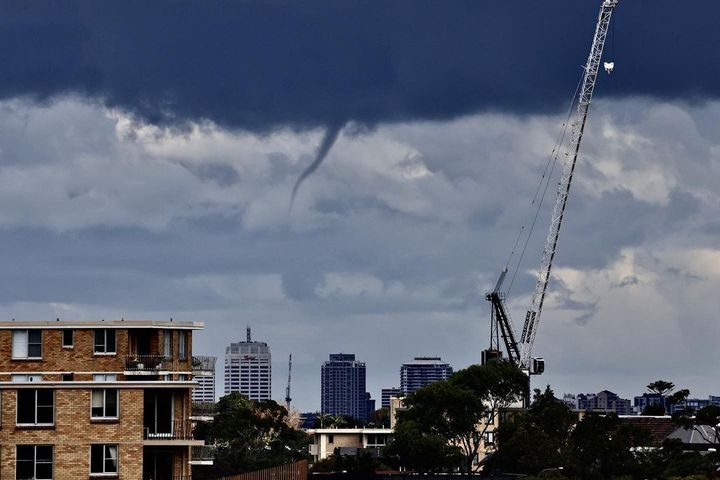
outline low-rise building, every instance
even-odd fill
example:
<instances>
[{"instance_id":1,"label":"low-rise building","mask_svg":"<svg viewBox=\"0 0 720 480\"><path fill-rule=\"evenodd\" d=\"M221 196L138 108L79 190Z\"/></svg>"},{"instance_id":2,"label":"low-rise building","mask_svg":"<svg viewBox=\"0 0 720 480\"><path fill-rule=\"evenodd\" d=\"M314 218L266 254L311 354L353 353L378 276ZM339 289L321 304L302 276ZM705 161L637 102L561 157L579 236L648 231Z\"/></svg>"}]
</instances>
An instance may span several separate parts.
<instances>
[{"instance_id":1,"label":"low-rise building","mask_svg":"<svg viewBox=\"0 0 720 480\"><path fill-rule=\"evenodd\" d=\"M374 456L380 455L381 451L387 444L393 433L393 429L362 428L352 429L310 429L306 431L312 438L312 442L309 446L309 452L315 462L323 460L333 455L355 456L360 454L369 453Z\"/></svg>"},{"instance_id":2,"label":"low-rise building","mask_svg":"<svg viewBox=\"0 0 720 480\"><path fill-rule=\"evenodd\" d=\"M195 385L193 379L192 332L204 327L201 323L164 321L112 321L76 322L59 321L22 321L0 322L0 402L2 425L0 429L0 478L47 480L55 479L106 478L141 480L191 479L192 447L202 446L205 442L193 439L190 392Z\"/></svg>"}]
</instances>

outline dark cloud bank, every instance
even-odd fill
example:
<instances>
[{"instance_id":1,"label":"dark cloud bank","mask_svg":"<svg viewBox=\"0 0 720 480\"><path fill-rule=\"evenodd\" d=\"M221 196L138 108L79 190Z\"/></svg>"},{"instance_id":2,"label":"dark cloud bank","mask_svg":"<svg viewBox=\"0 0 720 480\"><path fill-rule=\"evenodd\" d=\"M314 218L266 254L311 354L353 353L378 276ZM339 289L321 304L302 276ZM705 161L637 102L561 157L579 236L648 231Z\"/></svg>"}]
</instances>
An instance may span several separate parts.
<instances>
[{"instance_id":1,"label":"dark cloud bank","mask_svg":"<svg viewBox=\"0 0 720 480\"><path fill-rule=\"evenodd\" d=\"M588 48L600 1L579 0L455 1L261 1L45 1L4 1L0 8L0 76L0 98L23 96L42 100L65 94L79 94L131 112L144 121L175 126L187 121L207 119L228 127L262 132L277 127L307 128L354 120L367 125L412 119L443 119L487 109L518 111L560 111L576 82ZM675 0L623 0L618 8L615 27L616 73L599 90L606 95L640 94L674 98L704 98L719 93L720 41L716 27L720 3L712 1L679 2Z\"/></svg>"}]
</instances>

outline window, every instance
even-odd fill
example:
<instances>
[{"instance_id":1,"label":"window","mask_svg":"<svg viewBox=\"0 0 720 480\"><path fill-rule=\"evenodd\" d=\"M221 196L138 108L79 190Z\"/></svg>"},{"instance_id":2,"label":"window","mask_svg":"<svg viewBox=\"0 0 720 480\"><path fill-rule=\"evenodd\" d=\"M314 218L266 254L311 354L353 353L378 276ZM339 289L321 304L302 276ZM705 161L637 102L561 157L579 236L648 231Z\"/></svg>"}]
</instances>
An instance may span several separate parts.
<instances>
[{"instance_id":1,"label":"window","mask_svg":"<svg viewBox=\"0 0 720 480\"><path fill-rule=\"evenodd\" d=\"M118 419L118 389L92 389L91 410L91 418L98 419Z\"/></svg>"},{"instance_id":2,"label":"window","mask_svg":"<svg viewBox=\"0 0 720 480\"><path fill-rule=\"evenodd\" d=\"M101 329L95 330L94 353L97 354L116 354L116 334L115 330L109 329Z\"/></svg>"},{"instance_id":3,"label":"window","mask_svg":"<svg viewBox=\"0 0 720 480\"><path fill-rule=\"evenodd\" d=\"M178 341L179 339L179 360L183 360L187 359L187 331L180 331Z\"/></svg>"},{"instance_id":4,"label":"window","mask_svg":"<svg viewBox=\"0 0 720 480\"><path fill-rule=\"evenodd\" d=\"M63 373L62 376L62 381L73 381L74 379L74 373L70 372L71 373Z\"/></svg>"},{"instance_id":5,"label":"window","mask_svg":"<svg viewBox=\"0 0 720 480\"><path fill-rule=\"evenodd\" d=\"M118 474L118 445L112 445L98 444L96 445L91 445L90 460L90 475L97 475Z\"/></svg>"},{"instance_id":6,"label":"window","mask_svg":"<svg viewBox=\"0 0 720 480\"><path fill-rule=\"evenodd\" d=\"M334 435L330 434L329 436L328 434L328 443L330 444L334 443Z\"/></svg>"},{"instance_id":7,"label":"window","mask_svg":"<svg viewBox=\"0 0 720 480\"><path fill-rule=\"evenodd\" d=\"M118 379L116 374L94 374L93 377L93 381L98 382L114 382Z\"/></svg>"},{"instance_id":8,"label":"window","mask_svg":"<svg viewBox=\"0 0 720 480\"><path fill-rule=\"evenodd\" d=\"M19 389L17 392L17 425L54 425L54 391L50 389Z\"/></svg>"},{"instance_id":9,"label":"window","mask_svg":"<svg viewBox=\"0 0 720 480\"><path fill-rule=\"evenodd\" d=\"M14 330L12 337L12 359L42 359L42 330Z\"/></svg>"},{"instance_id":10,"label":"window","mask_svg":"<svg viewBox=\"0 0 720 480\"><path fill-rule=\"evenodd\" d=\"M10 381L19 383L36 382L42 382L42 375L22 374L13 374Z\"/></svg>"},{"instance_id":11,"label":"window","mask_svg":"<svg viewBox=\"0 0 720 480\"><path fill-rule=\"evenodd\" d=\"M63 330L63 334L62 345L63 348L73 348L74 344L74 332L73 330L65 329L67 330Z\"/></svg>"},{"instance_id":12,"label":"window","mask_svg":"<svg viewBox=\"0 0 720 480\"><path fill-rule=\"evenodd\" d=\"M166 329L163 333L164 347L163 351L165 358L171 358L172 354L172 331Z\"/></svg>"},{"instance_id":13,"label":"window","mask_svg":"<svg viewBox=\"0 0 720 480\"><path fill-rule=\"evenodd\" d=\"M17 445L16 456L16 479L19 480L31 479L36 480L53 480L53 447L50 445Z\"/></svg>"}]
</instances>

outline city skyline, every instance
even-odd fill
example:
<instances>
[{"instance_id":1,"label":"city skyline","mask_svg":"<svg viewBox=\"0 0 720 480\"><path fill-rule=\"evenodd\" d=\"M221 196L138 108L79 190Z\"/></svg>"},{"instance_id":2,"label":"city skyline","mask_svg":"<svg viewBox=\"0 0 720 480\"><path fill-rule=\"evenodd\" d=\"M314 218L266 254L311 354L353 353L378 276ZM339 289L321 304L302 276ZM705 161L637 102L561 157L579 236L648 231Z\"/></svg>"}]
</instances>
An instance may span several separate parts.
<instances>
[{"instance_id":1,"label":"city skyline","mask_svg":"<svg viewBox=\"0 0 720 480\"><path fill-rule=\"evenodd\" d=\"M490 309L485 299L507 262L520 229L533 225L530 206L580 75L597 17L598 2L465 2L264 2L217 4L192 0L172 7L161 0L68 8L61 2L8 2L0 27L8 35L2 51L8 72L0 77L0 278L0 318L93 320L131 318L206 322L193 350L219 358L226 343L241 340L248 322L274 348L273 396L285 393L288 354L293 353L293 404L304 411L319 407L318 367L331 351L352 351L368 365L368 389L377 400L382 387L397 386L397 367L416 355L439 355L457 370L476 363L490 343ZM615 63L612 76L601 70L533 353L545 359L546 372L532 384L562 392L593 392L608 388L626 398L658 378L670 379L700 398L720 391L720 378L710 372L718 363L720 264L720 161L720 88L717 80L720 51L714 22L720 12L719 2L652 2L623 2L604 59ZM547 198L527 249L520 248L510 265L508 312L521 325L530 302L553 201Z\"/></svg>"}]
</instances>

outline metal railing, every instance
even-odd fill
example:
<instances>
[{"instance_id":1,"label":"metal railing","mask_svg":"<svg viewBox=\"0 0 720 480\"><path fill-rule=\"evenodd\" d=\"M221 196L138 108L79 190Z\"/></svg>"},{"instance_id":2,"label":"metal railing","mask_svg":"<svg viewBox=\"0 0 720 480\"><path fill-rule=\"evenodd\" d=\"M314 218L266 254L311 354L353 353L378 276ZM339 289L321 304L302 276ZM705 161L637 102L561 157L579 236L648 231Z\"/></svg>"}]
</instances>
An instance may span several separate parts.
<instances>
[{"instance_id":1,"label":"metal railing","mask_svg":"<svg viewBox=\"0 0 720 480\"><path fill-rule=\"evenodd\" d=\"M125 372L126 371L149 372L163 370L168 370L173 359L160 355L124 355Z\"/></svg>"},{"instance_id":2,"label":"metal railing","mask_svg":"<svg viewBox=\"0 0 720 480\"><path fill-rule=\"evenodd\" d=\"M216 451L215 447L211 446L192 446L191 451L190 464L198 463L202 463L209 464L214 460Z\"/></svg>"},{"instance_id":3,"label":"metal railing","mask_svg":"<svg viewBox=\"0 0 720 480\"><path fill-rule=\"evenodd\" d=\"M193 423L185 420L174 421L164 427L144 427L144 440L190 440L194 439L193 434Z\"/></svg>"},{"instance_id":4,"label":"metal railing","mask_svg":"<svg viewBox=\"0 0 720 480\"><path fill-rule=\"evenodd\" d=\"M192 356L192 371L201 371L214 372L217 358L209 356Z\"/></svg>"}]
</instances>

